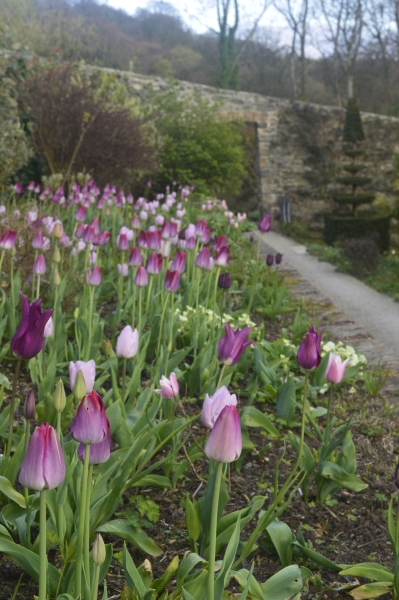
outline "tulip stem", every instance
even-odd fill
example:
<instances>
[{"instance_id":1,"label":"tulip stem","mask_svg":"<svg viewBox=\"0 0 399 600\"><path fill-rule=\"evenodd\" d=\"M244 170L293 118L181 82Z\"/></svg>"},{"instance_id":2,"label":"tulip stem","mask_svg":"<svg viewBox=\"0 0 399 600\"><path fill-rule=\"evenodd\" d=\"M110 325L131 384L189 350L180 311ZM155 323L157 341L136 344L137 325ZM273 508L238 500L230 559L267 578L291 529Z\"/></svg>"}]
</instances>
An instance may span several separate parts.
<instances>
[{"instance_id":1,"label":"tulip stem","mask_svg":"<svg viewBox=\"0 0 399 600\"><path fill-rule=\"evenodd\" d=\"M91 600L97 600L98 596L99 575L100 573L100 565L96 565L95 567L94 576L93 587L92 591Z\"/></svg>"},{"instance_id":2,"label":"tulip stem","mask_svg":"<svg viewBox=\"0 0 399 600\"><path fill-rule=\"evenodd\" d=\"M208 281L207 290L206 301L205 306L207 310L209 307L209 301L211 285L211 273L209 270L207 274L208 276Z\"/></svg>"},{"instance_id":3,"label":"tulip stem","mask_svg":"<svg viewBox=\"0 0 399 600\"><path fill-rule=\"evenodd\" d=\"M29 495L28 488L24 486L24 494L27 514L26 515L27 539L27 544L28 550L31 546L31 526L30 519L31 509L29 501ZM29 443L30 437L30 421L27 419L25 419L25 434L24 453L24 457L26 454Z\"/></svg>"},{"instance_id":4,"label":"tulip stem","mask_svg":"<svg viewBox=\"0 0 399 600\"><path fill-rule=\"evenodd\" d=\"M1 470L1 475L5 472L10 456L11 452L13 431L13 426L15 407L15 400L17 384L21 365L22 359L18 359L16 367L14 374L13 384L10 405L9 424L9 428L7 444L4 458Z\"/></svg>"},{"instance_id":5,"label":"tulip stem","mask_svg":"<svg viewBox=\"0 0 399 600\"><path fill-rule=\"evenodd\" d=\"M226 363L223 363L223 364L219 378L218 383L216 389L219 389L219 387L222 381L224 373L226 367Z\"/></svg>"},{"instance_id":6,"label":"tulip stem","mask_svg":"<svg viewBox=\"0 0 399 600\"><path fill-rule=\"evenodd\" d=\"M303 449L305 428L306 414L306 401L307 397L308 377L308 370L305 373L305 378L303 394L302 418L301 427L300 441L298 451L298 456L293 471L289 477L290 481L297 470L300 465Z\"/></svg>"},{"instance_id":7,"label":"tulip stem","mask_svg":"<svg viewBox=\"0 0 399 600\"><path fill-rule=\"evenodd\" d=\"M82 560L85 525L85 517L87 498L87 488L89 467L90 451L90 445L86 444L85 448L81 495L80 504L78 534L76 553L76 571L75 575L76 579L75 592L75 596L79 599L81 598L82 582Z\"/></svg>"},{"instance_id":8,"label":"tulip stem","mask_svg":"<svg viewBox=\"0 0 399 600\"><path fill-rule=\"evenodd\" d=\"M135 327L135 317L136 299L136 290L137 286L136 286L133 281L133 293L132 312L132 329L136 328Z\"/></svg>"},{"instance_id":9,"label":"tulip stem","mask_svg":"<svg viewBox=\"0 0 399 600\"><path fill-rule=\"evenodd\" d=\"M125 402L126 384L126 377L127 359L125 358L123 359L122 376L122 402Z\"/></svg>"},{"instance_id":10,"label":"tulip stem","mask_svg":"<svg viewBox=\"0 0 399 600\"><path fill-rule=\"evenodd\" d=\"M210 532L209 552L208 561L208 600L214 600L214 577L215 565L216 543L218 512L219 495L220 489L223 465L223 462L217 462L215 481L212 505Z\"/></svg>"},{"instance_id":11,"label":"tulip stem","mask_svg":"<svg viewBox=\"0 0 399 600\"><path fill-rule=\"evenodd\" d=\"M399 547L399 497L398 495L397 507L395 533L395 546L396 546L394 550L395 552L395 561L397 561L399 552L398 553Z\"/></svg>"},{"instance_id":12,"label":"tulip stem","mask_svg":"<svg viewBox=\"0 0 399 600\"><path fill-rule=\"evenodd\" d=\"M157 350L156 355L158 358L159 353L162 336L164 318L167 305L169 296L170 294L165 292L165 298L162 310L160 324L158 336Z\"/></svg>"},{"instance_id":13,"label":"tulip stem","mask_svg":"<svg viewBox=\"0 0 399 600\"><path fill-rule=\"evenodd\" d=\"M329 397L328 402L326 419L325 432L325 438L324 443L327 447L328 446L330 438L330 428L331 410L333 391L333 384L331 384L329 392Z\"/></svg>"},{"instance_id":14,"label":"tulip stem","mask_svg":"<svg viewBox=\"0 0 399 600\"><path fill-rule=\"evenodd\" d=\"M90 545L90 513L91 493L92 487L93 465L90 463L88 472L87 491L86 500L85 519L84 542L84 567L87 580L89 579L90 571L90 561L89 557Z\"/></svg>"},{"instance_id":15,"label":"tulip stem","mask_svg":"<svg viewBox=\"0 0 399 600\"><path fill-rule=\"evenodd\" d=\"M255 268L253 277L252 282L252 286L250 298L247 310L248 314L249 315L250 315L254 298L256 285L258 277L259 269L260 250L261 246L261 235L259 234L257 253L256 262L256 268Z\"/></svg>"},{"instance_id":16,"label":"tulip stem","mask_svg":"<svg viewBox=\"0 0 399 600\"><path fill-rule=\"evenodd\" d=\"M40 272L37 276L37 284L36 295L37 299L39 298L40 294L40 289L41 277Z\"/></svg>"},{"instance_id":17,"label":"tulip stem","mask_svg":"<svg viewBox=\"0 0 399 600\"><path fill-rule=\"evenodd\" d=\"M85 356L85 360L88 361L90 358L91 343L92 333L92 320L93 314L94 292L94 286L90 286L89 289L89 307L88 330L88 336Z\"/></svg>"},{"instance_id":18,"label":"tulip stem","mask_svg":"<svg viewBox=\"0 0 399 600\"><path fill-rule=\"evenodd\" d=\"M148 316L149 304L152 288L154 276L150 276L149 281L149 283L147 293L146 309L146 313Z\"/></svg>"},{"instance_id":19,"label":"tulip stem","mask_svg":"<svg viewBox=\"0 0 399 600\"><path fill-rule=\"evenodd\" d=\"M141 330L142 312L142 286L140 286L139 295L139 314L138 327L138 331L139 335L141 334Z\"/></svg>"},{"instance_id":20,"label":"tulip stem","mask_svg":"<svg viewBox=\"0 0 399 600\"><path fill-rule=\"evenodd\" d=\"M39 600L46 600L47 567L46 540L46 491L44 488L40 493L40 522L39 545Z\"/></svg>"}]
</instances>

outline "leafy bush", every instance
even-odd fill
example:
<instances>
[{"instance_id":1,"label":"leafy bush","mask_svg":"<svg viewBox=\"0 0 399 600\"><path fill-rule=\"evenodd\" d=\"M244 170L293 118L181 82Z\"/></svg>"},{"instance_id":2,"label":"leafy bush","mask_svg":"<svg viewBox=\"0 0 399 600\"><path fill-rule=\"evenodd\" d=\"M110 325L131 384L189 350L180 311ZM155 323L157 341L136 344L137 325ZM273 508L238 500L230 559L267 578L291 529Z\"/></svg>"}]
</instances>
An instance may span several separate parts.
<instances>
[{"instance_id":1,"label":"leafy bush","mask_svg":"<svg viewBox=\"0 0 399 600\"><path fill-rule=\"evenodd\" d=\"M6 49L0 49L0 164L0 183L6 181L14 172L28 161L31 152L26 135L21 125L18 112L17 98L17 81L15 76L15 66L23 60L17 46L10 50Z\"/></svg>"},{"instance_id":2,"label":"leafy bush","mask_svg":"<svg viewBox=\"0 0 399 600\"><path fill-rule=\"evenodd\" d=\"M159 138L159 151L160 171L156 178L159 187L163 187L174 180L186 184L195 185L197 193L221 196L225 193L237 193L245 175L245 153L242 136L240 132L241 123L228 121L219 114L216 106L196 95L179 98L175 88L165 94L154 98L155 124Z\"/></svg>"},{"instance_id":3,"label":"leafy bush","mask_svg":"<svg viewBox=\"0 0 399 600\"><path fill-rule=\"evenodd\" d=\"M105 74L90 78L88 74L69 65L62 65L47 69L39 66L33 76L25 84L22 96L22 107L30 121L32 141L37 153L47 165L51 174L63 173L66 182L72 173L78 171L89 171L101 185L111 180L121 184L132 178L132 171L148 169L153 165L153 147L143 128L143 119L134 115L133 110Z\"/></svg>"}]
</instances>

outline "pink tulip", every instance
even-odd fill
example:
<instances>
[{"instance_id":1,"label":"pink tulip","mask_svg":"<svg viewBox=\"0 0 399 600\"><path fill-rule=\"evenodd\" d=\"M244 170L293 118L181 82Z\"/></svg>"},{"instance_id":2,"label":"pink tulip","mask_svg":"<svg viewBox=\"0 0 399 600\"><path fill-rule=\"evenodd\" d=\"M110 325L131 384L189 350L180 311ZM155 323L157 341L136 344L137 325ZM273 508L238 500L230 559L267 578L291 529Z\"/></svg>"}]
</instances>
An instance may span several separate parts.
<instances>
[{"instance_id":1,"label":"pink tulip","mask_svg":"<svg viewBox=\"0 0 399 600\"><path fill-rule=\"evenodd\" d=\"M136 266L138 267L142 265L142 263L143 259L139 248L137 247L132 247L130 251L130 257L129 264L132 266Z\"/></svg>"},{"instance_id":2,"label":"pink tulip","mask_svg":"<svg viewBox=\"0 0 399 600\"><path fill-rule=\"evenodd\" d=\"M237 406L237 399L235 394L230 394L226 386L222 386L211 397L206 393L201 415L202 421L205 426L212 429L221 411L227 406Z\"/></svg>"},{"instance_id":3,"label":"pink tulip","mask_svg":"<svg viewBox=\"0 0 399 600\"><path fill-rule=\"evenodd\" d=\"M347 358L343 363L341 357L330 353L328 363L326 369L325 375L325 379L331 382L336 384L342 382L344 377L346 368L351 358Z\"/></svg>"},{"instance_id":4,"label":"pink tulip","mask_svg":"<svg viewBox=\"0 0 399 600\"><path fill-rule=\"evenodd\" d=\"M131 326L126 326L121 332L118 337L115 352L117 356L121 358L128 359L133 358L137 354L139 345L139 335L137 329L132 330Z\"/></svg>"},{"instance_id":5,"label":"pink tulip","mask_svg":"<svg viewBox=\"0 0 399 600\"><path fill-rule=\"evenodd\" d=\"M72 390L74 389L77 375L79 369L82 373L85 384L86 394L92 391L94 387L94 383L96 374L96 365L93 359L86 362L79 360L75 362L70 362L69 366L69 370L70 386Z\"/></svg>"},{"instance_id":6,"label":"pink tulip","mask_svg":"<svg viewBox=\"0 0 399 600\"><path fill-rule=\"evenodd\" d=\"M166 272L164 285L164 289L169 292L175 293L178 290L180 282L180 273L177 271L171 271L167 270Z\"/></svg>"},{"instance_id":7,"label":"pink tulip","mask_svg":"<svg viewBox=\"0 0 399 600\"><path fill-rule=\"evenodd\" d=\"M110 426L108 418L105 415L106 431L106 435L104 439L100 442L96 444L91 444L90 449L89 464L95 465L105 463L109 459L110 455L111 438L110 431ZM84 443L80 443L78 447L78 456L80 460L84 461L85 447L86 446Z\"/></svg>"},{"instance_id":8,"label":"pink tulip","mask_svg":"<svg viewBox=\"0 0 399 600\"><path fill-rule=\"evenodd\" d=\"M226 405L220 413L211 431L204 450L208 458L223 463L230 463L236 460L240 457L242 449L242 441L240 421L239 415L237 409L234 405Z\"/></svg>"},{"instance_id":9,"label":"pink tulip","mask_svg":"<svg viewBox=\"0 0 399 600\"><path fill-rule=\"evenodd\" d=\"M230 251L228 247L227 246L223 246L217 253L215 260L215 263L217 266L224 267L228 266L230 257Z\"/></svg>"},{"instance_id":10,"label":"pink tulip","mask_svg":"<svg viewBox=\"0 0 399 600\"><path fill-rule=\"evenodd\" d=\"M119 276L125 277L128 276L128 264L125 263L121 264L118 263L117 267Z\"/></svg>"},{"instance_id":11,"label":"pink tulip","mask_svg":"<svg viewBox=\"0 0 399 600\"><path fill-rule=\"evenodd\" d=\"M45 274L46 270L46 265L44 257L41 253L35 261L33 267L33 273L38 275L42 275Z\"/></svg>"},{"instance_id":12,"label":"pink tulip","mask_svg":"<svg viewBox=\"0 0 399 600\"><path fill-rule=\"evenodd\" d=\"M148 286L148 276L147 272L145 268L141 266L139 266L136 273L134 280L135 285L139 287L144 287Z\"/></svg>"},{"instance_id":13,"label":"pink tulip","mask_svg":"<svg viewBox=\"0 0 399 600\"><path fill-rule=\"evenodd\" d=\"M4 235L0 238L0 248L4 249L5 250L9 250L13 248L15 244L17 236L17 232L15 232L10 229L8 229Z\"/></svg>"},{"instance_id":14,"label":"pink tulip","mask_svg":"<svg viewBox=\"0 0 399 600\"><path fill-rule=\"evenodd\" d=\"M98 286L101 284L102 277L101 275L101 271L99 266L95 266L92 271L90 269L86 269L85 276L85 282L87 285Z\"/></svg>"},{"instance_id":15,"label":"pink tulip","mask_svg":"<svg viewBox=\"0 0 399 600\"><path fill-rule=\"evenodd\" d=\"M36 428L32 436L20 469L19 477L19 481L22 486L37 491L41 491L45 489L53 489L60 485L65 478L66 468L65 461L59 439L55 430L48 423L44 423Z\"/></svg>"},{"instance_id":16,"label":"pink tulip","mask_svg":"<svg viewBox=\"0 0 399 600\"><path fill-rule=\"evenodd\" d=\"M97 444L103 441L107 435L108 425L105 411L105 407L101 397L97 392L93 391L85 395L78 407L76 415L71 425L70 429L73 439L84 444Z\"/></svg>"},{"instance_id":17,"label":"pink tulip","mask_svg":"<svg viewBox=\"0 0 399 600\"><path fill-rule=\"evenodd\" d=\"M173 371L170 375L169 379L164 376L163 375L160 381L160 389L154 391L162 396L162 397L171 399L179 394L179 386L176 375Z\"/></svg>"}]
</instances>

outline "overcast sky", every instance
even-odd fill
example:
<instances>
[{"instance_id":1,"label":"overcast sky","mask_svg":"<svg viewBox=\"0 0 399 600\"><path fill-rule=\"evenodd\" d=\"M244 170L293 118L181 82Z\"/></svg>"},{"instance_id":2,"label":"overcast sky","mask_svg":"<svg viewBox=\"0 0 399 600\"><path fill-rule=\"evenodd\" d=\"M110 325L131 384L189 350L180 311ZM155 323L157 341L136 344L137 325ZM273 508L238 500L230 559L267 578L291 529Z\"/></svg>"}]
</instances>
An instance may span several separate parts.
<instances>
[{"instance_id":1,"label":"overcast sky","mask_svg":"<svg viewBox=\"0 0 399 600\"><path fill-rule=\"evenodd\" d=\"M216 2L210 0L206 1L196 0L169 0L168 3L175 7L189 27L198 33L205 33L212 29L217 29ZM251 26L262 10L263 3L262 0L242 0L240 4L240 27L243 32L251 30ZM267 10L259 24L261 26L271 28L289 44L289 30L286 25L284 17L275 9L271 6ZM133 15L138 8L144 8L147 4L146 0L100 0L104 3L115 8L119 8L124 10L129 14Z\"/></svg>"}]
</instances>

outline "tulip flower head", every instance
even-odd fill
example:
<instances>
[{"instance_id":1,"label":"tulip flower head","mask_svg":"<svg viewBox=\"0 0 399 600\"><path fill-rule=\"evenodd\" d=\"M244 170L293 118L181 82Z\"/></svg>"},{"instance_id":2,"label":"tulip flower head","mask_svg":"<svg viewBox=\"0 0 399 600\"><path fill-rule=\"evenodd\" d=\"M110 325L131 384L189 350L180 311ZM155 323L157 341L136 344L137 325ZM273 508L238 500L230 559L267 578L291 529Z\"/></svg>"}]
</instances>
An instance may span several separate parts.
<instances>
[{"instance_id":1,"label":"tulip flower head","mask_svg":"<svg viewBox=\"0 0 399 600\"><path fill-rule=\"evenodd\" d=\"M284 255L280 253L276 253L275 260L275 261L277 265L281 264L283 256Z\"/></svg>"},{"instance_id":2,"label":"tulip flower head","mask_svg":"<svg viewBox=\"0 0 399 600\"><path fill-rule=\"evenodd\" d=\"M48 338L53 336L54 332L54 323L52 318L51 315L49 320L48 320L44 329L43 336L44 338Z\"/></svg>"},{"instance_id":3,"label":"tulip flower head","mask_svg":"<svg viewBox=\"0 0 399 600\"><path fill-rule=\"evenodd\" d=\"M10 229L8 229L4 235L0 238L0 248L4 250L10 250L14 247L16 240L17 236L17 232L15 232Z\"/></svg>"},{"instance_id":4,"label":"tulip flower head","mask_svg":"<svg viewBox=\"0 0 399 600\"><path fill-rule=\"evenodd\" d=\"M222 273L219 275L218 282L218 287L222 289L229 289L231 286L232 282L231 277L229 273Z\"/></svg>"},{"instance_id":5,"label":"tulip flower head","mask_svg":"<svg viewBox=\"0 0 399 600\"><path fill-rule=\"evenodd\" d=\"M46 270L46 265L44 257L41 253L35 261L33 267L33 273L37 275L41 275L45 274Z\"/></svg>"},{"instance_id":6,"label":"tulip flower head","mask_svg":"<svg viewBox=\"0 0 399 600\"><path fill-rule=\"evenodd\" d=\"M297 363L303 368L307 370L313 369L319 365L321 361L321 341L324 329L322 329L318 336L315 326L310 326L310 328L299 348L297 355Z\"/></svg>"},{"instance_id":7,"label":"tulip flower head","mask_svg":"<svg viewBox=\"0 0 399 600\"><path fill-rule=\"evenodd\" d=\"M30 489L37 491L41 491L45 489L53 489L60 485L65 478L66 470L65 461L59 439L55 430L46 422L35 428L20 469L19 478L21 485Z\"/></svg>"},{"instance_id":8,"label":"tulip flower head","mask_svg":"<svg viewBox=\"0 0 399 600\"><path fill-rule=\"evenodd\" d=\"M70 386L72 390L74 389L78 371L81 371L84 379L86 392L87 394L93 390L96 373L96 365L93 359L86 362L82 361L70 362L69 369Z\"/></svg>"},{"instance_id":9,"label":"tulip flower head","mask_svg":"<svg viewBox=\"0 0 399 600\"><path fill-rule=\"evenodd\" d=\"M147 272L145 268L141 266L139 266L136 273L134 280L134 284L138 286L139 287L144 287L148 286L148 276Z\"/></svg>"},{"instance_id":10,"label":"tulip flower head","mask_svg":"<svg viewBox=\"0 0 399 600\"><path fill-rule=\"evenodd\" d=\"M177 292L180 282L180 273L177 271L171 271L167 270L165 275L164 288L167 291L173 293Z\"/></svg>"},{"instance_id":11,"label":"tulip flower head","mask_svg":"<svg viewBox=\"0 0 399 600\"><path fill-rule=\"evenodd\" d=\"M205 426L212 429L216 421L223 409L227 406L237 406L237 399L235 394L230 394L226 386L222 386L211 397L206 393L201 415L202 421Z\"/></svg>"},{"instance_id":12,"label":"tulip flower head","mask_svg":"<svg viewBox=\"0 0 399 600\"><path fill-rule=\"evenodd\" d=\"M111 438L110 429L109 419L105 416L106 432L105 438L101 442L91 445L90 448L89 464L95 465L105 463L109 459L110 455ZM84 460L85 448L86 444L80 443L78 447L78 458L83 461Z\"/></svg>"},{"instance_id":13,"label":"tulip flower head","mask_svg":"<svg viewBox=\"0 0 399 600\"><path fill-rule=\"evenodd\" d=\"M118 337L115 352L117 356L121 358L128 359L133 358L137 354L139 345L139 335L137 329L132 330L131 326L126 326L121 332Z\"/></svg>"},{"instance_id":14,"label":"tulip flower head","mask_svg":"<svg viewBox=\"0 0 399 600\"><path fill-rule=\"evenodd\" d=\"M76 415L71 425L70 429L72 437L77 441L83 444L98 444L103 441L107 434L108 422L105 411L105 407L101 397L97 392L93 391L84 396L78 407Z\"/></svg>"},{"instance_id":15,"label":"tulip flower head","mask_svg":"<svg viewBox=\"0 0 399 600\"><path fill-rule=\"evenodd\" d=\"M12 339L10 344L13 354L19 358L24 359L29 359L34 357L42 350L44 342L44 329L53 312L53 308L43 312L41 309L41 299L34 301L30 306L27 299L21 291L22 314L22 318L17 330Z\"/></svg>"},{"instance_id":16,"label":"tulip flower head","mask_svg":"<svg viewBox=\"0 0 399 600\"><path fill-rule=\"evenodd\" d=\"M195 265L200 268L206 270L211 270L213 266L213 260L210 254L209 248L205 247L198 253L196 258L194 262Z\"/></svg>"},{"instance_id":17,"label":"tulip flower head","mask_svg":"<svg viewBox=\"0 0 399 600\"><path fill-rule=\"evenodd\" d=\"M343 363L341 357L330 353L328 363L326 369L325 375L325 379L335 384L339 383L344 379L345 371L350 359L348 357Z\"/></svg>"},{"instance_id":18,"label":"tulip flower head","mask_svg":"<svg viewBox=\"0 0 399 600\"><path fill-rule=\"evenodd\" d=\"M24 410L24 415L26 419L27 420L31 420L34 418L35 414L36 406L34 393L33 389L31 389L28 394L26 398Z\"/></svg>"},{"instance_id":19,"label":"tulip flower head","mask_svg":"<svg viewBox=\"0 0 399 600\"><path fill-rule=\"evenodd\" d=\"M224 267L228 266L230 257L230 251L228 247L227 246L223 246L217 253L215 260L215 263L217 266Z\"/></svg>"},{"instance_id":20,"label":"tulip flower head","mask_svg":"<svg viewBox=\"0 0 399 600\"><path fill-rule=\"evenodd\" d=\"M177 271L181 274L185 271L186 265L186 253L184 252L177 252L174 257L171 264L171 271Z\"/></svg>"},{"instance_id":21,"label":"tulip flower head","mask_svg":"<svg viewBox=\"0 0 399 600\"><path fill-rule=\"evenodd\" d=\"M164 376L163 375L160 381L160 389L154 391L162 396L162 397L171 399L179 394L179 386L176 375L173 371L170 375L169 379Z\"/></svg>"},{"instance_id":22,"label":"tulip flower head","mask_svg":"<svg viewBox=\"0 0 399 600\"><path fill-rule=\"evenodd\" d=\"M101 283L102 278L101 273L100 267L99 266L95 266L92 271L90 269L86 269L85 274L85 283L88 285L95 286L99 286Z\"/></svg>"},{"instance_id":23,"label":"tulip flower head","mask_svg":"<svg viewBox=\"0 0 399 600\"><path fill-rule=\"evenodd\" d=\"M135 266L138 267L142 265L142 261L143 261L141 253L139 248L137 247L133 247L130 251L130 258L129 263L131 266Z\"/></svg>"},{"instance_id":24,"label":"tulip flower head","mask_svg":"<svg viewBox=\"0 0 399 600\"><path fill-rule=\"evenodd\" d=\"M273 265L274 261L274 255L270 254L268 254L266 260L266 262L267 266L271 267Z\"/></svg>"},{"instance_id":25,"label":"tulip flower head","mask_svg":"<svg viewBox=\"0 0 399 600\"><path fill-rule=\"evenodd\" d=\"M218 351L219 360L227 365L233 365L237 363L246 347L255 343L247 339L252 328L248 327L241 330L237 329L235 333L229 324L225 323L226 334L219 340Z\"/></svg>"},{"instance_id":26,"label":"tulip flower head","mask_svg":"<svg viewBox=\"0 0 399 600\"><path fill-rule=\"evenodd\" d=\"M218 462L226 463L230 463L236 460L240 457L242 449L242 440L240 420L236 406L232 405L226 405L220 413L211 431L204 450L207 457Z\"/></svg>"},{"instance_id":27,"label":"tulip flower head","mask_svg":"<svg viewBox=\"0 0 399 600\"><path fill-rule=\"evenodd\" d=\"M269 215L265 215L265 216L259 224L259 230L262 232L267 232L270 230L272 218L272 215L268 214Z\"/></svg>"}]
</instances>

